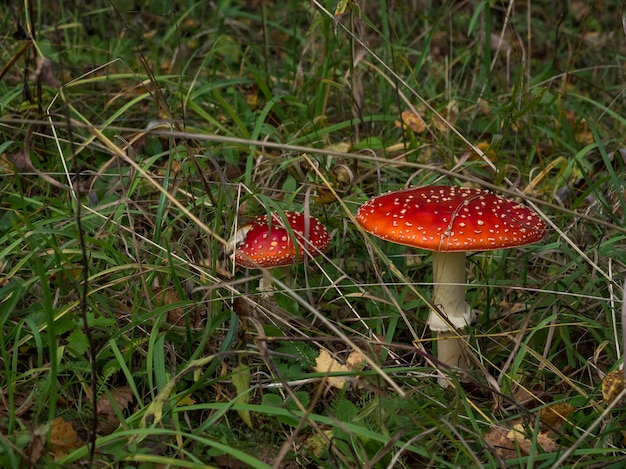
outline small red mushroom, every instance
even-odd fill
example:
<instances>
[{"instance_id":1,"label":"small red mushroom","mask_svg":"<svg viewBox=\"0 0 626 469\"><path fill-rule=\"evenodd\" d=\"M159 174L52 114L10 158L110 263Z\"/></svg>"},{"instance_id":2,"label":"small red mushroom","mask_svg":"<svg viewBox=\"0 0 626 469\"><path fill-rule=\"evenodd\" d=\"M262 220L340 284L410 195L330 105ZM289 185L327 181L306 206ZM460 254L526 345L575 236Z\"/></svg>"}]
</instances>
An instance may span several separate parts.
<instances>
[{"instance_id":1,"label":"small red mushroom","mask_svg":"<svg viewBox=\"0 0 626 469\"><path fill-rule=\"evenodd\" d=\"M433 300L436 310L431 310L428 322L430 329L438 333L438 359L445 364L462 368L467 367L457 333L450 328L463 329L475 319L475 313L465 301L465 252L501 249L534 243L542 239L546 233L544 223L534 211L515 201L499 197L489 191L471 188L443 186L428 186L391 192L371 199L359 208L356 218L360 225L368 232L387 241L433 251ZM447 385L447 380L440 380L440 384Z\"/></svg>"},{"instance_id":2,"label":"small red mushroom","mask_svg":"<svg viewBox=\"0 0 626 469\"><path fill-rule=\"evenodd\" d=\"M313 217L308 217L298 212L285 212L283 217L275 211L269 220L268 215L260 216L242 226L237 232L231 241L234 246L234 259L236 264L244 267L255 268L271 268L290 265L303 261L305 254L312 257L318 256L330 246L331 238L323 224ZM289 224L290 230L285 226L285 221Z\"/></svg>"}]
</instances>

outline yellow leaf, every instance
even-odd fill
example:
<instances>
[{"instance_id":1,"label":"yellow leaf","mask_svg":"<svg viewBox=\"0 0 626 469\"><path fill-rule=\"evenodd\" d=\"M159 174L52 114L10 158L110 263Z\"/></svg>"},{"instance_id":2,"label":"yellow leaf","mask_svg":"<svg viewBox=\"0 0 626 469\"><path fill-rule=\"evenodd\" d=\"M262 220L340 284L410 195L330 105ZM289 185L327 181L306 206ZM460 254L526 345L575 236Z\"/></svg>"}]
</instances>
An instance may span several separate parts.
<instances>
[{"instance_id":1,"label":"yellow leaf","mask_svg":"<svg viewBox=\"0 0 626 469\"><path fill-rule=\"evenodd\" d=\"M603 397L606 403L609 404L621 393L625 386L626 382L623 370L616 370L606 374L602 382L602 391Z\"/></svg>"},{"instance_id":2,"label":"yellow leaf","mask_svg":"<svg viewBox=\"0 0 626 469\"><path fill-rule=\"evenodd\" d=\"M347 142L338 142L336 143L332 143L324 146L324 149L336 152L342 153L346 153L350 152L352 146L351 143Z\"/></svg>"},{"instance_id":3,"label":"yellow leaf","mask_svg":"<svg viewBox=\"0 0 626 469\"><path fill-rule=\"evenodd\" d=\"M163 414L163 407L167 402L171 393L174 389L176 383L175 379L170 379L151 403L147 407L140 424L140 428L147 428L157 424L161 421ZM134 442L140 441L144 436L139 437L137 436L130 439Z\"/></svg>"},{"instance_id":4,"label":"yellow leaf","mask_svg":"<svg viewBox=\"0 0 626 469\"><path fill-rule=\"evenodd\" d=\"M350 2L350 0L340 0L337 5L334 14L335 18L344 14Z\"/></svg>"},{"instance_id":5,"label":"yellow leaf","mask_svg":"<svg viewBox=\"0 0 626 469\"><path fill-rule=\"evenodd\" d=\"M348 357L346 365L341 364L330 356L329 352L325 349L321 349L319 355L316 359L316 364L314 367L314 371L320 373L331 373L342 372L347 373L352 371L363 363L364 359L363 355L356 351L352 351ZM332 376L327 378L327 382L331 386L342 390L346 382L346 378L342 376Z\"/></svg>"},{"instance_id":6,"label":"yellow leaf","mask_svg":"<svg viewBox=\"0 0 626 469\"><path fill-rule=\"evenodd\" d=\"M409 129L413 132L418 134L424 132L426 129L426 124L422 118L417 114L410 110L406 110L401 113L402 122L397 121L393 122L396 127L401 127L405 129Z\"/></svg>"},{"instance_id":7,"label":"yellow leaf","mask_svg":"<svg viewBox=\"0 0 626 469\"><path fill-rule=\"evenodd\" d=\"M364 359L363 355L359 352L355 350L350 353L346 361L346 364L349 370L353 370L360 366L363 363Z\"/></svg>"},{"instance_id":8,"label":"yellow leaf","mask_svg":"<svg viewBox=\"0 0 626 469\"><path fill-rule=\"evenodd\" d=\"M542 422L547 425L553 428L558 427L561 423L567 419L567 417L575 411L575 409L572 405L565 403L554 403L542 409L541 408L540 417Z\"/></svg>"},{"instance_id":9,"label":"yellow leaf","mask_svg":"<svg viewBox=\"0 0 626 469\"><path fill-rule=\"evenodd\" d=\"M490 142L482 141L474 145L481 150L486 158L493 162L497 161L497 155L493 149L490 149ZM472 149L470 149L470 154L469 159L472 161L481 161L482 157L476 152Z\"/></svg>"},{"instance_id":10,"label":"yellow leaf","mask_svg":"<svg viewBox=\"0 0 626 469\"><path fill-rule=\"evenodd\" d=\"M178 406L182 406L193 405L197 402L192 398L191 394L187 394L177 399L176 404Z\"/></svg>"},{"instance_id":11,"label":"yellow leaf","mask_svg":"<svg viewBox=\"0 0 626 469\"><path fill-rule=\"evenodd\" d=\"M309 451L318 458L322 456L324 451L329 447L328 442L333 440L333 433L332 429L328 429L323 431L323 435L319 433L315 433L310 436L305 440L304 445L307 449Z\"/></svg>"},{"instance_id":12,"label":"yellow leaf","mask_svg":"<svg viewBox=\"0 0 626 469\"><path fill-rule=\"evenodd\" d=\"M328 204L335 202L336 198L332 192L327 188L322 186L316 187L316 192L313 196L313 201L317 204L321 205Z\"/></svg>"}]
</instances>

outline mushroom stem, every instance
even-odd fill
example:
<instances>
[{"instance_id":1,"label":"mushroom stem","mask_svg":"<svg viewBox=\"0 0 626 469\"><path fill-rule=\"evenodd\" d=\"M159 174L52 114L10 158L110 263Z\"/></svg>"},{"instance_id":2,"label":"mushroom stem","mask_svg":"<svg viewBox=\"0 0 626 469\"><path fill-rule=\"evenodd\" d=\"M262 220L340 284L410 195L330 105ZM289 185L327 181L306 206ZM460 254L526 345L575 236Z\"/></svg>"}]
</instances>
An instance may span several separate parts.
<instances>
[{"instance_id":1,"label":"mushroom stem","mask_svg":"<svg viewBox=\"0 0 626 469\"><path fill-rule=\"evenodd\" d=\"M263 297L266 298L272 297L275 288L274 283L274 279L284 279L283 281L288 285L290 285L292 277L291 272L291 266L281 266L273 269L268 269L262 273L261 279L259 281L258 293Z\"/></svg>"},{"instance_id":2,"label":"mushroom stem","mask_svg":"<svg viewBox=\"0 0 626 469\"><path fill-rule=\"evenodd\" d=\"M464 332L458 328L456 331L440 331L436 332L437 340L436 339L437 349L437 359L441 362L456 368L467 370L469 365L465 357L461 343L462 339L458 335ZM449 386L449 379L442 375L438 379L438 383L443 387Z\"/></svg>"},{"instance_id":3,"label":"mushroom stem","mask_svg":"<svg viewBox=\"0 0 626 469\"><path fill-rule=\"evenodd\" d=\"M466 253L462 251L458 252L433 252L433 304L439 311L431 310L429 320L429 326L432 331L437 332L437 357L439 361L448 365L462 369L467 369L468 365L461 342L463 340L458 335L464 328L474 320L474 314L471 308L465 301L466 279L465 262ZM443 381L448 381L444 379L439 382L443 385ZM451 325L456 331L451 329ZM444 314L445 318L440 313Z\"/></svg>"}]
</instances>

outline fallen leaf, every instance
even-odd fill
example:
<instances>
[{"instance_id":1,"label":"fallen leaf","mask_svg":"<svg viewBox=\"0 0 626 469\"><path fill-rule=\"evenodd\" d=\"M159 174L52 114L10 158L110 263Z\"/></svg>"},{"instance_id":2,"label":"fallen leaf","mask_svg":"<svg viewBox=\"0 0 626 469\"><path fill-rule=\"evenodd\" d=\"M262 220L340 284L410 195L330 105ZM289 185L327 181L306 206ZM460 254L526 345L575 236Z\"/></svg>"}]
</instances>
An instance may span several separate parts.
<instances>
[{"instance_id":1,"label":"fallen leaf","mask_svg":"<svg viewBox=\"0 0 626 469\"><path fill-rule=\"evenodd\" d=\"M96 407L98 414L105 415L115 415L115 410L113 406L113 401L120 412L126 409L133 398L133 392L130 386L123 386L116 388L112 388L109 392L104 394L97 400Z\"/></svg>"},{"instance_id":2,"label":"fallen leaf","mask_svg":"<svg viewBox=\"0 0 626 469\"><path fill-rule=\"evenodd\" d=\"M28 460L31 464L31 467L36 467L36 464L43 454L46 444L47 436L50 430L51 423L49 422L42 425L39 425L32 430L31 438L26 449L26 453L28 456Z\"/></svg>"},{"instance_id":3,"label":"fallen leaf","mask_svg":"<svg viewBox=\"0 0 626 469\"><path fill-rule=\"evenodd\" d=\"M319 355L316 359L316 364L313 368L315 372L322 373L334 373L339 372L348 373L358 368L363 363L364 359L362 354L356 351L352 351L347 358L345 366L339 363L339 362L331 357L329 352L325 349L321 349ZM347 380L346 377L340 376L330 376L326 378L328 384L333 387L340 389L343 389Z\"/></svg>"},{"instance_id":4,"label":"fallen leaf","mask_svg":"<svg viewBox=\"0 0 626 469\"><path fill-rule=\"evenodd\" d=\"M516 423L513 427L507 434L507 438L519 446L520 449L527 455L532 454L534 441L525 437L526 433L524 426L520 423ZM556 452L560 445L550 437L547 432L540 432L536 437L536 443L546 452Z\"/></svg>"},{"instance_id":5,"label":"fallen leaf","mask_svg":"<svg viewBox=\"0 0 626 469\"><path fill-rule=\"evenodd\" d=\"M194 379L198 380L202 373L202 368L213 360L215 356L209 355L189 362L177 375L170 379L165 384L150 404L145 407L145 411L140 423L140 428L145 428L159 424L163 416L163 410L175 388L178 381L187 374L193 372ZM129 439L132 445L144 440L147 435L147 432L137 432Z\"/></svg>"},{"instance_id":6,"label":"fallen leaf","mask_svg":"<svg viewBox=\"0 0 626 469\"><path fill-rule=\"evenodd\" d=\"M607 404L611 404L624 389L626 385L626 381L623 370L616 370L610 372L606 374L602 382L602 392L604 400Z\"/></svg>"},{"instance_id":7,"label":"fallen leaf","mask_svg":"<svg viewBox=\"0 0 626 469\"><path fill-rule=\"evenodd\" d=\"M254 84L250 84L252 85L240 86L239 90L243 93L245 101L253 110L257 108L259 103L258 102L258 85Z\"/></svg>"},{"instance_id":8,"label":"fallen leaf","mask_svg":"<svg viewBox=\"0 0 626 469\"><path fill-rule=\"evenodd\" d=\"M346 361L346 366L351 370L353 370L360 366L359 365L363 363L364 359L363 355L360 352L356 351L352 351L349 355Z\"/></svg>"},{"instance_id":9,"label":"fallen leaf","mask_svg":"<svg viewBox=\"0 0 626 469\"><path fill-rule=\"evenodd\" d=\"M48 280L56 286L71 286L82 277L83 270L82 266L75 267L71 264L67 264L62 266L59 270L49 275Z\"/></svg>"},{"instance_id":10,"label":"fallen leaf","mask_svg":"<svg viewBox=\"0 0 626 469\"><path fill-rule=\"evenodd\" d=\"M323 433L314 433L304 440L304 445L308 451L310 451L314 456L318 457L322 457L323 453L327 450L329 446L329 442L333 440L333 429L326 429L320 431Z\"/></svg>"},{"instance_id":11,"label":"fallen leaf","mask_svg":"<svg viewBox=\"0 0 626 469\"><path fill-rule=\"evenodd\" d=\"M506 459L510 459L519 456L519 451L515 445L514 442L507 438L508 429L500 427L493 427L485 434L484 438L485 442L490 445L501 458Z\"/></svg>"},{"instance_id":12,"label":"fallen leaf","mask_svg":"<svg viewBox=\"0 0 626 469\"><path fill-rule=\"evenodd\" d=\"M531 455L533 452L533 447L539 447L545 452L551 453L558 451L560 447L559 443L552 438L550 432L541 432L532 438L527 438L527 433L525 428L519 419L515 421L510 429L503 427L493 427L485 434L484 439L495 451L498 455L504 459L509 459L517 457L521 455Z\"/></svg>"},{"instance_id":13,"label":"fallen leaf","mask_svg":"<svg viewBox=\"0 0 626 469\"><path fill-rule=\"evenodd\" d=\"M167 323L174 325L181 326L185 326L185 312L182 308L178 307L169 310L167 314ZM171 305L176 303L180 301L180 300L175 290L171 289L167 289L164 293L163 302L164 305Z\"/></svg>"},{"instance_id":14,"label":"fallen leaf","mask_svg":"<svg viewBox=\"0 0 626 469\"><path fill-rule=\"evenodd\" d=\"M176 383L176 378L169 380L149 405L145 409L145 411L140 423L140 428L147 428L157 424L162 420L163 414L163 408L166 404L172 392L174 391ZM136 443L143 440L146 434L138 433L131 438L131 443Z\"/></svg>"},{"instance_id":15,"label":"fallen leaf","mask_svg":"<svg viewBox=\"0 0 626 469\"><path fill-rule=\"evenodd\" d=\"M133 397L132 389L128 386L124 386L117 388L113 388L99 398L96 403L96 407L98 414L98 422L97 433L100 435L108 435L117 429L120 423L119 419L114 406L115 405L119 411L125 410L132 401Z\"/></svg>"},{"instance_id":16,"label":"fallen leaf","mask_svg":"<svg viewBox=\"0 0 626 469\"><path fill-rule=\"evenodd\" d=\"M518 386L512 396L516 403L525 405L533 402L539 398L538 394L533 390L528 389L523 386ZM498 304L502 311L507 310L511 312L517 311L518 304L510 304L504 301ZM519 306L524 306L520 304Z\"/></svg>"},{"instance_id":17,"label":"fallen leaf","mask_svg":"<svg viewBox=\"0 0 626 469\"><path fill-rule=\"evenodd\" d=\"M15 168L18 173L33 172L33 165L29 156L22 150L18 150L11 153L6 153L5 155L7 160L14 165Z\"/></svg>"},{"instance_id":18,"label":"fallen leaf","mask_svg":"<svg viewBox=\"0 0 626 469\"><path fill-rule=\"evenodd\" d=\"M176 400L176 405L179 406L188 406L193 405L197 402L192 398L191 394L186 394Z\"/></svg>"},{"instance_id":19,"label":"fallen leaf","mask_svg":"<svg viewBox=\"0 0 626 469\"><path fill-rule=\"evenodd\" d=\"M55 76L53 70L53 65L52 61L48 58L44 58L38 57L36 60L36 69L34 78L38 82L46 86L49 86L53 88L57 88L59 86L59 82Z\"/></svg>"},{"instance_id":20,"label":"fallen leaf","mask_svg":"<svg viewBox=\"0 0 626 469\"><path fill-rule=\"evenodd\" d=\"M594 142L594 137L585 118L579 118L579 116L576 112L572 110L565 111L565 117L570 125L574 131L575 140L579 143L583 145L588 145Z\"/></svg>"},{"instance_id":21,"label":"fallen leaf","mask_svg":"<svg viewBox=\"0 0 626 469\"><path fill-rule=\"evenodd\" d=\"M405 129L409 129L413 132L418 134L424 132L426 129L426 124L424 120L417 114L410 110L406 110L401 113L402 122L398 121L394 121L394 125L401 128Z\"/></svg>"},{"instance_id":22,"label":"fallen leaf","mask_svg":"<svg viewBox=\"0 0 626 469\"><path fill-rule=\"evenodd\" d=\"M328 150L341 153L348 153L351 151L352 147L351 143L347 142L335 142L337 143L332 143L328 144L323 147L326 150Z\"/></svg>"},{"instance_id":23,"label":"fallen leaf","mask_svg":"<svg viewBox=\"0 0 626 469\"><path fill-rule=\"evenodd\" d=\"M72 425L61 417L57 417L52 421L50 431L50 444L49 449L56 461L57 460L67 455L68 450L80 447L83 443L78 436Z\"/></svg>"},{"instance_id":24,"label":"fallen leaf","mask_svg":"<svg viewBox=\"0 0 626 469\"><path fill-rule=\"evenodd\" d=\"M577 409L568 403L554 403L541 409L540 416L542 423L552 428L556 428L562 424L567 418L571 414Z\"/></svg>"},{"instance_id":25,"label":"fallen leaf","mask_svg":"<svg viewBox=\"0 0 626 469\"><path fill-rule=\"evenodd\" d=\"M478 98L477 103L478 107L478 111L483 115L489 115L491 112L489 104L489 102L483 98Z\"/></svg>"},{"instance_id":26,"label":"fallen leaf","mask_svg":"<svg viewBox=\"0 0 626 469\"><path fill-rule=\"evenodd\" d=\"M28 152L20 150L6 155L6 159L14 165L18 173L33 172L52 185L59 188L66 189L65 185L57 181L47 174L40 171L33 165Z\"/></svg>"},{"instance_id":27,"label":"fallen leaf","mask_svg":"<svg viewBox=\"0 0 626 469\"><path fill-rule=\"evenodd\" d=\"M193 31L201 26L201 23L199 19L195 18L187 18L182 22L181 27L182 30L187 32L189 31Z\"/></svg>"},{"instance_id":28,"label":"fallen leaf","mask_svg":"<svg viewBox=\"0 0 626 469\"><path fill-rule=\"evenodd\" d=\"M504 53L508 53L512 50L512 46L510 42L504 37L499 33L491 33L490 37L490 41L492 50L498 50Z\"/></svg>"},{"instance_id":29,"label":"fallen leaf","mask_svg":"<svg viewBox=\"0 0 626 469\"><path fill-rule=\"evenodd\" d=\"M319 186L314 189L316 190L312 198L315 203L319 205L323 205L333 203L336 201L336 198L332 191L323 186Z\"/></svg>"},{"instance_id":30,"label":"fallen leaf","mask_svg":"<svg viewBox=\"0 0 626 469\"><path fill-rule=\"evenodd\" d=\"M438 112L441 117L435 115L433 118L433 126L439 131L443 133L447 132L451 126L453 126L459 113L459 109L458 104L455 100L451 100L442 111Z\"/></svg>"},{"instance_id":31,"label":"fallen leaf","mask_svg":"<svg viewBox=\"0 0 626 469\"><path fill-rule=\"evenodd\" d=\"M474 146L482 151L483 155L492 162L495 162L497 159L497 155L495 151L490 148L490 143L485 141L481 141ZM472 161L482 161L483 157L478 154L477 152L470 148L470 154L469 159Z\"/></svg>"}]
</instances>

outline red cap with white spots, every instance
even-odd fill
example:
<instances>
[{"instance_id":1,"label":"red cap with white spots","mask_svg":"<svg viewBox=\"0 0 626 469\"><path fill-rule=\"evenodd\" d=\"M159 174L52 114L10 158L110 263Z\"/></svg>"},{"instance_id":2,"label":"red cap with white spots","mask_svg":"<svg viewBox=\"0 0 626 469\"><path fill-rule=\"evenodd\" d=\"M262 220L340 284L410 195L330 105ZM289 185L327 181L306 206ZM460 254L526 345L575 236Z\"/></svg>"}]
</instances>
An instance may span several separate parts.
<instances>
[{"instance_id":1,"label":"red cap with white spots","mask_svg":"<svg viewBox=\"0 0 626 469\"><path fill-rule=\"evenodd\" d=\"M331 239L329 234L323 224L316 219L297 212L285 212L284 217L274 212L270 223L267 215L261 216L241 227L235 237L237 244L235 251L235 264L247 267L275 267L293 264L302 259L303 253L314 256L318 255L329 247ZM284 223L286 219L292 231L298 246L297 249L291 235Z\"/></svg>"},{"instance_id":2,"label":"red cap with white spots","mask_svg":"<svg viewBox=\"0 0 626 469\"><path fill-rule=\"evenodd\" d=\"M368 232L387 241L434 251L450 252L455 251L475 251L492 250L530 244L541 240L546 232L544 223L536 213L527 207L517 202L499 197L489 191L471 188L448 186L426 186L387 193L371 199L359 208L356 218L360 225Z\"/></svg>"}]
</instances>

